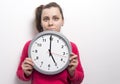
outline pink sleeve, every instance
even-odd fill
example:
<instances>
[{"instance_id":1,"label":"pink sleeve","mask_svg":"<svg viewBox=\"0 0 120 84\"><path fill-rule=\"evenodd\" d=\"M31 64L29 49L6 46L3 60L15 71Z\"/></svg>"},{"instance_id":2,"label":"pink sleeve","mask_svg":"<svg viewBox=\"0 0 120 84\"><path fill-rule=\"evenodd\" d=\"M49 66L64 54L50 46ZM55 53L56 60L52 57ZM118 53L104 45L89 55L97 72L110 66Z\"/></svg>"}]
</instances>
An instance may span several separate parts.
<instances>
[{"instance_id":1,"label":"pink sleeve","mask_svg":"<svg viewBox=\"0 0 120 84\"><path fill-rule=\"evenodd\" d=\"M80 84L82 81L84 77L84 72L80 61L80 57L79 52L77 46L73 43L71 41L72 51L74 53L78 56L78 62L79 62L75 72L74 77L71 77L69 74L69 77L68 77L72 84Z\"/></svg>"},{"instance_id":2,"label":"pink sleeve","mask_svg":"<svg viewBox=\"0 0 120 84\"><path fill-rule=\"evenodd\" d=\"M26 81L31 79L31 76L27 77L25 77L24 73L21 66L22 64L22 63L27 56L28 58L28 47L30 43L30 41L28 41L24 46L24 48L23 48L21 57L20 62L17 69L17 72L16 72L19 79Z\"/></svg>"}]
</instances>

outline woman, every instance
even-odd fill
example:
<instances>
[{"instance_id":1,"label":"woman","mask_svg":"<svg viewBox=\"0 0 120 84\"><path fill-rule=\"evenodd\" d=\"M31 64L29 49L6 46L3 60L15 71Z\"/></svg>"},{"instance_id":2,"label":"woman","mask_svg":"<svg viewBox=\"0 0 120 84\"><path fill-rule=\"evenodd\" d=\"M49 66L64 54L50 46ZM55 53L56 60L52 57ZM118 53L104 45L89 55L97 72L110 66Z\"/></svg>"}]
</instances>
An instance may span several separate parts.
<instances>
[{"instance_id":1,"label":"woman","mask_svg":"<svg viewBox=\"0 0 120 84\"><path fill-rule=\"evenodd\" d=\"M25 81L30 80L31 80L32 84L51 84L49 83L54 84L80 84L82 81L84 77L84 74L82 66L80 62L79 55L79 53L76 45L72 42L71 41L72 53L70 57L70 61L69 65L65 70L58 74L54 75L50 76L52 75L45 75L40 73L34 69L33 68L34 64L32 60L30 59L32 58L28 58L28 48L30 44L31 41L27 41L25 45L22 52L21 58L17 71L17 75L20 79ZM61 28L64 24L64 18L61 7L56 3L54 2L52 2L46 5L42 5L38 7L37 6L36 13L36 27L39 32L45 31L48 30L53 30L59 32L60 32Z\"/></svg>"}]
</instances>

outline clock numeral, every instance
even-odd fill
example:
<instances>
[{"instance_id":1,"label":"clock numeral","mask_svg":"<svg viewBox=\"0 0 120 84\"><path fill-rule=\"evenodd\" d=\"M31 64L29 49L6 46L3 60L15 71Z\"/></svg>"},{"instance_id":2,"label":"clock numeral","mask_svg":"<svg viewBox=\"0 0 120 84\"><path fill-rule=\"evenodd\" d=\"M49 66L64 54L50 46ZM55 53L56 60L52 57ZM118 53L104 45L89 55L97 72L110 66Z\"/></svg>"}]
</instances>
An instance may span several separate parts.
<instances>
[{"instance_id":1,"label":"clock numeral","mask_svg":"<svg viewBox=\"0 0 120 84\"><path fill-rule=\"evenodd\" d=\"M57 67L58 69L58 66Z\"/></svg>"},{"instance_id":2,"label":"clock numeral","mask_svg":"<svg viewBox=\"0 0 120 84\"><path fill-rule=\"evenodd\" d=\"M34 58L35 61L39 59L39 57L37 55L35 59Z\"/></svg>"},{"instance_id":3,"label":"clock numeral","mask_svg":"<svg viewBox=\"0 0 120 84\"><path fill-rule=\"evenodd\" d=\"M32 52L37 53L38 51L37 50L33 50Z\"/></svg>"},{"instance_id":4,"label":"clock numeral","mask_svg":"<svg viewBox=\"0 0 120 84\"><path fill-rule=\"evenodd\" d=\"M42 67L43 63L43 61L41 61L40 67Z\"/></svg>"},{"instance_id":5,"label":"clock numeral","mask_svg":"<svg viewBox=\"0 0 120 84\"><path fill-rule=\"evenodd\" d=\"M34 42L38 45L37 46L41 47L43 45L40 43Z\"/></svg>"},{"instance_id":6,"label":"clock numeral","mask_svg":"<svg viewBox=\"0 0 120 84\"><path fill-rule=\"evenodd\" d=\"M63 55L65 55L65 52L63 52Z\"/></svg>"},{"instance_id":7,"label":"clock numeral","mask_svg":"<svg viewBox=\"0 0 120 84\"><path fill-rule=\"evenodd\" d=\"M61 61L65 63L66 62L62 59L64 58L61 58Z\"/></svg>"},{"instance_id":8,"label":"clock numeral","mask_svg":"<svg viewBox=\"0 0 120 84\"><path fill-rule=\"evenodd\" d=\"M46 42L46 39L43 38L43 42Z\"/></svg>"},{"instance_id":9,"label":"clock numeral","mask_svg":"<svg viewBox=\"0 0 120 84\"><path fill-rule=\"evenodd\" d=\"M61 48L64 48L64 45L61 45Z\"/></svg>"},{"instance_id":10,"label":"clock numeral","mask_svg":"<svg viewBox=\"0 0 120 84\"><path fill-rule=\"evenodd\" d=\"M59 40L57 40L57 43L59 43Z\"/></svg>"},{"instance_id":11,"label":"clock numeral","mask_svg":"<svg viewBox=\"0 0 120 84\"><path fill-rule=\"evenodd\" d=\"M48 70L50 70L50 64L48 64Z\"/></svg>"},{"instance_id":12,"label":"clock numeral","mask_svg":"<svg viewBox=\"0 0 120 84\"><path fill-rule=\"evenodd\" d=\"M58 68L57 64L55 64L56 68Z\"/></svg>"},{"instance_id":13,"label":"clock numeral","mask_svg":"<svg viewBox=\"0 0 120 84\"><path fill-rule=\"evenodd\" d=\"M39 51L37 50L32 51L36 53Z\"/></svg>"},{"instance_id":14,"label":"clock numeral","mask_svg":"<svg viewBox=\"0 0 120 84\"><path fill-rule=\"evenodd\" d=\"M40 43L38 43L37 46L41 47L43 45Z\"/></svg>"}]
</instances>

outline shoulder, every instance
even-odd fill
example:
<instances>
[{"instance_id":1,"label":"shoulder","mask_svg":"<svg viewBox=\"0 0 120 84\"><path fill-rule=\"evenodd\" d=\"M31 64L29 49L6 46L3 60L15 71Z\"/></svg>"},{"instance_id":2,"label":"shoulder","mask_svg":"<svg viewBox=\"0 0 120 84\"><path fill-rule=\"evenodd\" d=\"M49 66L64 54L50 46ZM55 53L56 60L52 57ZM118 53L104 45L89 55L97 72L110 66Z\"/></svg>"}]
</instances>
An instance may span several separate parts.
<instances>
[{"instance_id":1,"label":"shoulder","mask_svg":"<svg viewBox=\"0 0 120 84\"><path fill-rule=\"evenodd\" d=\"M70 42L71 46L75 46L77 45L73 42Z\"/></svg>"},{"instance_id":2,"label":"shoulder","mask_svg":"<svg viewBox=\"0 0 120 84\"><path fill-rule=\"evenodd\" d=\"M72 48L77 48L77 46L74 42L70 42Z\"/></svg>"},{"instance_id":3,"label":"shoulder","mask_svg":"<svg viewBox=\"0 0 120 84\"><path fill-rule=\"evenodd\" d=\"M25 45L26 46L28 46L31 42L31 40L30 40L26 42Z\"/></svg>"},{"instance_id":4,"label":"shoulder","mask_svg":"<svg viewBox=\"0 0 120 84\"><path fill-rule=\"evenodd\" d=\"M76 44L74 42L70 42L71 46L72 52L77 53L78 53L78 49Z\"/></svg>"},{"instance_id":5,"label":"shoulder","mask_svg":"<svg viewBox=\"0 0 120 84\"><path fill-rule=\"evenodd\" d=\"M31 42L31 40L27 41L24 45L24 49L28 49L29 46Z\"/></svg>"}]
</instances>

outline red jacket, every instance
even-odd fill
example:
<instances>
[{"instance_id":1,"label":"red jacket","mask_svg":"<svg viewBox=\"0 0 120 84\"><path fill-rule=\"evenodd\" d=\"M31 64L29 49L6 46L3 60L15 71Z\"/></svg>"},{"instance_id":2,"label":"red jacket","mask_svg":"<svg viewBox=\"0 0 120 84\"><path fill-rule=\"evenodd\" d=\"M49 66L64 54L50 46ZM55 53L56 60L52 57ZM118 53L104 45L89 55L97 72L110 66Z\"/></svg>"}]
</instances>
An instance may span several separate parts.
<instances>
[{"instance_id":1,"label":"red jacket","mask_svg":"<svg viewBox=\"0 0 120 84\"><path fill-rule=\"evenodd\" d=\"M80 84L82 81L84 77L84 74L82 66L80 62L80 57L78 57L78 60L79 62L77 67L75 73L74 77L71 78L66 68L63 72L62 72L56 75L48 76L50 75L44 75L35 70L33 71L32 75L26 78L24 75L24 73L22 69L21 65L25 58L28 57L28 48L30 44L31 41L28 41L24 46L21 57L19 65L17 70L17 74L18 78L25 81L30 80L31 80L32 84ZM72 52L76 54L78 56L79 56L79 53L77 47L74 43L71 42L72 50Z\"/></svg>"}]
</instances>

